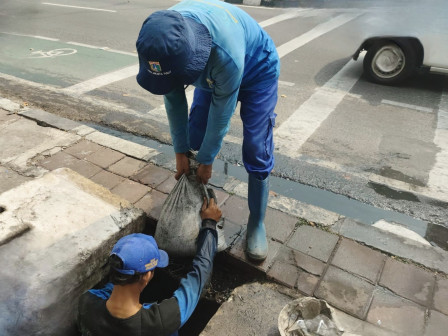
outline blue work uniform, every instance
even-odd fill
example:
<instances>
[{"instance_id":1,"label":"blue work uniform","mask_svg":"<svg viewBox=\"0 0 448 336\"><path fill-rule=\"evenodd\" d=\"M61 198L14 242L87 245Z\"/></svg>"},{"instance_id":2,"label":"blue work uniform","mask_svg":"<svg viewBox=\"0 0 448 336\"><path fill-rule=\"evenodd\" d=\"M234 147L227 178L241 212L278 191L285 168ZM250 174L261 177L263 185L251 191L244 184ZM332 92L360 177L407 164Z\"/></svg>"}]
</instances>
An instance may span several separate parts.
<instances>
[{"instance_id":1,"label":"blue work uniform","mask_svg":"<svg viewBox=\"0 0 448 336\"><path fill-rule=\"evenodd\" d=\"M254 19L238 7L216 0L185 0L169 9L179 12L183 16L194 20L204 25L211 35L212 43L210 55L205 68L193 84L196 88L194 94L194 98L189 117L184 88L178 88L167 94L164 97L175 153L184 153L191 149L199 151L196 158L201 164L212 164L221 147L223 139L229 129L231 117L239 100L241 104L240 114L243 124L243 159L246 170L261 179L267 178L274 165L273 146L273 129L276 115L274 111L277 100L278 79L280 68L280 61L273 41Z\"/></svg>"},{"instance_id":2,"label":"blue work uniform","mask_svg":"<svg viewBox=\"0 0 448 336\"><path fill-rule=\"evenodd\" d=\"M136 335L178 335L177 330L183 326L192 314L199 300L201 293L211 274L217 245L217 233L215 229L207 228L202 228L199 234L197 243L198 249L192 264L192 270L182 279L179 287L174 293L173 297L159 303L144 303L137 313L127 318L117 318L111 315L107 309L106 304L113 290L113 283L108 283L104 288L89 290L80 297L78 311L78 325L82 336L120 336L125 335L129 336Z\"/></svg>"}]
</instances>

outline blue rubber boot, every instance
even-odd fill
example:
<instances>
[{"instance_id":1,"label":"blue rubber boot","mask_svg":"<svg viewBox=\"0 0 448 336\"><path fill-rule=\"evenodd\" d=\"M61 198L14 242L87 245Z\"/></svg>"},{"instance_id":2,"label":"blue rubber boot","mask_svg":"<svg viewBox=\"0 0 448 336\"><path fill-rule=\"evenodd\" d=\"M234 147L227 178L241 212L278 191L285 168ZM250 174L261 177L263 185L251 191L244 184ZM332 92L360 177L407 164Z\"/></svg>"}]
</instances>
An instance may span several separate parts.
<instances>
[{"instance_id":1,"label":"blue rubber boot","mask_svg":"<svg viewBox=\"0 0 448 336\"><path fill-rule=\"evenodd\" d=\"M258 261L262 261L267 257L268 249L268 244L266 236L266 232L264 222L268 198L269 186L269 175L266 179L262 180L257 179L254 175L249 174L248 193L248 204L250 212L247 228L246 236L247 246L246 252L249 258Z\"/></svg>"}]
</instances>

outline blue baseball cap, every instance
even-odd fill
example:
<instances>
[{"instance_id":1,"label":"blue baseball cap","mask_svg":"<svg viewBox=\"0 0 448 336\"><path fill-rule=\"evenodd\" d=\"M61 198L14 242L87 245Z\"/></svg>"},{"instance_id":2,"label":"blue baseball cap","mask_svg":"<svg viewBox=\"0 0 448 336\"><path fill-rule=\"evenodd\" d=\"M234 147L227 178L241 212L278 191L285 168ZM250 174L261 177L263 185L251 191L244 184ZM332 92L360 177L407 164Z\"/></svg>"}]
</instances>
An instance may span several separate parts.
<instances>
[{"instance_id":1,"label":"blue baseball cap","mask_svg":"<svg viewBox=\"0 0 448 336\"><path fill-rule=\"evenodd\" d=\"M171 92L174 88L193 83L204 69L207 63L210 54L212 42L209 31L204 25L173 10L162 10L153 13L144 21L136 43L140 66L137 81L139 85L153 94L162 95Z\"/></svg>"},{"instance_id":2,"label":"blue baseball cap","mask_svg":"<svg viewBox=\"0 0 448 336\"><path fill-rule=\"evenodd\" d=\"M167 266L169 261L168 255L165 251L158 249L158 246L155 240L152 236L140 233L135 233L123 237L115 244L110 254L118 256L122 260L123 264L122 269L114 269L120 273L131 275L138 273L145 273L154 269L157 267L162 268Z\"/></svg>"}]
</instances>

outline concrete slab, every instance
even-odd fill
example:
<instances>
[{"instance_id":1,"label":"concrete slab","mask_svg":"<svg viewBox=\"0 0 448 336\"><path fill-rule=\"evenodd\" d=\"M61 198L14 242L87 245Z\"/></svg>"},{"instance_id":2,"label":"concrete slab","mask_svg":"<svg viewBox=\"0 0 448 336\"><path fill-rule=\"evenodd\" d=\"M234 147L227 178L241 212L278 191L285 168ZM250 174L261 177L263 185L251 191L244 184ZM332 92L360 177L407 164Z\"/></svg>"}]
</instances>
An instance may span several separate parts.
<instances>
[{"instance_id":1,"label":"concrete slab","mask_svg":"<svg viewBox=\"0 0 448 336\"><path fill-rule=\"evenodd\" d=\"M156 188L157 186L161 184L170 177L171 173L170 171L154 165L149 164L136 174L131 177L134 181L147 185L152 188Z\"/></svg>"},{"instance_id":2,"label":"concrete slab","mask_svg":"<svg viewBox=\"0 0 448 336\"><path fill-rule=\"evenodd\" d=\"M1 107L2 103L2 99L0 97L0 129L4 127L6 123L7 124L13 122L21 117L16 114L16 113L2 109Z\"/></svg>"},{"instance_id":3,"label":"concrete slab","mask_svg":"<svg viewBox=\"0 0 448 336\"><path fill-rule=\"evenodd\" d=\"M442 314L436 311L431 311L430 314L426 327L424 336L445 336L448 329L448 316Z\"/></svg>"},{"instance_id":4,"label":"concrete slab","mask_svg":"<svg viewBox=\"0 0 448 336\"><path fill-rule=\"evenodd\" d=\"M344 218L339 227L337 233L343 236L360 242L396 256L412 260L427 267L444 273L448 273L448 252L437 247L429 246L420 243L394 234L356 221L348 218Z\"/></svg>"},{"instance_id":5,"label":"concrete slab","mask_svg":"<svg viewBox=\"0 0 448 336\"><path fill-rule=\"evenodd\" d=\"M109 171L118 175L125 177L129 177L133 175L142 169L147 165L146 162L129 157L125 156L127 157L125 157L108 168Z\"/></svg>"},{"instance_id":6,"label":"concrete slab","mask_svg":"<svg viewBox=\"0 0 448 336\"><path fill-rule=\"evenodd\" d=\"M200 335L205 336L252 335L260 335L277 336L280 334L278 328L278 316L283 307L291 301L301 297L296 291L277 284L256 282L238 287L234 290L228 301L224 303L210 321ZM345 331L344 335L381 336L392 336L397 334L353 317L334 308L335 315L341 326Z\"/></svg>"},{"instance_id":7,"label":"concrete slab","mask_svg":"<svg viewBox=\"0 0 448 336\"><path fill-rule=\"evenodd\" d=\"M79 140L79 136L61 131L50 127L42 127L37 125L36 122L21 118L1 128L0 137L0 148L2 148L0 155L0 164L9 166L22 173L29 176L40 176L42 173L42 168L39 169L27 163L37 155L46 151L52 150L56 147L60 148L68 146Z\"/></svg>"},{"instance_id":8,"label":"concrete slab","mask_svg":"<svg viewBox=\"0 0 448 336\"><path fill-rule=\"evenodd\" d=\"M436 279L436 284L433 296L433 305L435 309L445 314L446 315L448 315L448 279L440 276L439 275Z\"/></svg>"},{"instance_id":9,"label":"concrete slab","mask_svg":"<svg viewBox=\"0 0 448 336\"><path fill-rule=\"evenodd\" d=\"M376 326L370 323L365 322L343 312L335 309L335 315L341 326L346 332L343 336L399 336L398 334L392 331L383 329Z\"/></svg>"},{"instance_id":10,"label":"concrete slab","mask_svg":"<svg viewBox=\"0 0 448 336\"><path fill-rule=\"evenodd\" d=\"M0 328L3 336L18 335L73 335L77 300L80 294L97 283L103 277L103 267L112 246L122 235L143 230L145 216L142 211L133 207L126 201L69 169L59 169L21 185L0 195L0 204L4 211L0 213L0 228L28 225L27 231L0 246L0 257L2 265L0 272L2 283L0 287Z\"/></svg>"},{"instance_id":11,"label":"concrete slab","mask_svg":"<svg viewBox=\"0 0 448 336\"><path fill-rule=\"evenodd\" d=\"M20 104L11 101L11 100L3 98L0 98L0 106L1 108L10 112L14 112L20 109Z\"/></svg>"},{"instance_id":12,"label":"concrete slab","mask_svg":"<svg viewBox=\"0 0 448 336\"><path fill-rule=\"evenodd\" d=\"M241 286L235 289L228 301L224 303L213 317L200 335L205 336L252 335L279 335L278 326L278 316L282 308L293 299L302 297L293 291L280 286L268 283L263 284L257 283L252 283Z\"/></svg>"},{"instance_id":13,"label":"concrete slab","mask_svg":"<svg viewBox=\"0 0 448 336\"><path fill-rule=\"evenodd\" d=\"M378 284L389 289L394 293L424 306L428 306L434 291L435 278L434 274L426 271L412 264L408 264L400 262L388 257Z\"/></svg>"},{"instance_id":14,"label":"concrete slab","mask_svg":"<svg viewBox=\"0 0 448 336\"><path fill-rule=\"evenodd\" d=\"M69 119L63 118L39 109L29 109L18 113L30 119L38 121L42 125L48 125L53 127L59 129L66 131L69 131L77 127L81 126L81 124L77 122L73 121Z\"/></svg>"},{"instance_id":15,"label":"concrete slab","mask_svg":"<svg viewBox=\"0 0 448 336\"><path fill-rule=\"evenodd\" d=\"M258 262L253 261L247 257L246 252L246 246L245 231L241 233L240 239L236 240L234 244L228 252L231 256L245 263L249 267L253 267L265 273L266 273L269 268L272 264L276 257L282 245L279 243L268 238L268 255L264 261Z\"/></svg>"},{"instance_id":16,"label":"concrete slab","mask_svg":"<svg viewBox=\"0 0 448 336\"><path fill-rule=\"evenodd\" d=\"M304 225L299 226L287 244L287 246L302 252L306 254L322 261L327 262L329 259L337 243L339 238L338 236L310 226Z\"/></svg>"},{"instance_id":17,"label":"concrete slab","mask_svg":"<svg viewBox=\"0 0 448 336\"><path fill-rule=\"evenodd\" d=\"M0 166L0 194L4 192L28 181L32 178L31 177L27 177L20 174L8 168Z\"/></svg>"},{"instance_id":18,"label":"concrete slab","mask_svg":"<svg viewBox=\"0 0 448 336\"><path fill-rule=\"evenodd\" d=\"M414 335L416 336L423 335L424 324L425 320L425 309L421 306L378 288L374 293L370 309L367 317L367 321L373 324L380 325L389 330L396 332L400 335Z\"/></svg>"},{"instance_id":19,"label":"concrete slab","mask_svg":"<svg viewBox=\"0 0 448 336\"><path fill-rule=\"evenodd\" d=\"M350 240L342 238L332 261L332 264L344 270L363 277L373 283L376 283L377 280L385 262L386 256L377 251L368 248ZM352 257L356 255L356 259Z\"/></svg>"},{"instance_id":20,"label":"concrete slab","mask_svg":"<svg viewBox=\"0 0 448 336\"><path fill-rule=\"evenodd\" d=\"M375 287L368 282L349 273L332 266L330 266L321 281L315 293L315 296L325 300L332 305L360 319L364 319L370 303L373 291Z\"/></svg>"},{"instance_id":21,"label":"concrete slab","mask_svg":"<svg viewBox=\"0 0 448 336\"><path fill-rule=\"evenodd\" d=\"M94 154L95 154L100 150L105 148L93 142L88 141L84 140L81 140L81 141L71 146L65 150L65 152L79 159L84 159L88 156Z\"/></svg>"},{"instance_id":22,"label":"concrete slab","mask_svg":"<svg viewBox=\"0 0 448 336\"><path fill-rule=\"evenodd\" d=\"M160 154L157 150L126 140L107 134L100 132L96 131L89 134L85 137L87 141L88 140L95 142L100 145L104 146L135 158L140 159L147 161L156 155Z\"/></svg>"}]
</instances>

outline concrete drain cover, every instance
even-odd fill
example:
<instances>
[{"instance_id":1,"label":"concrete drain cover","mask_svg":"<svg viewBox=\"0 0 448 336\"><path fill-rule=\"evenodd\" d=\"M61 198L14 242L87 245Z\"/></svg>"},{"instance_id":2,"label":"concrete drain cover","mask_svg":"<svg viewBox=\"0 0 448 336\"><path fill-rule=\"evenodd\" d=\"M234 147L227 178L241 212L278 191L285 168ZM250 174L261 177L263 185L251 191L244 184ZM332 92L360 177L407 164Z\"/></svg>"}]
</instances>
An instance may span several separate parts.
<instances>
[{"instance_id":1,"label":"concrete drain cover","mask_svg":"<svg viewBox=\"0 0 448 336\"><path fill-rule=\"evenodd\" d=\"M125 200L71 170L62 168L0 194L0 242L0 257L1 261L0 276L2 283L0 287L0 329L3 335L70 335L73 330L75 311L79 295L97 283L103 275L101 270L114 243L122 236L129 233L142 231L145 220L144 212L133 207Z\"/></svg>"}]
</instances>

